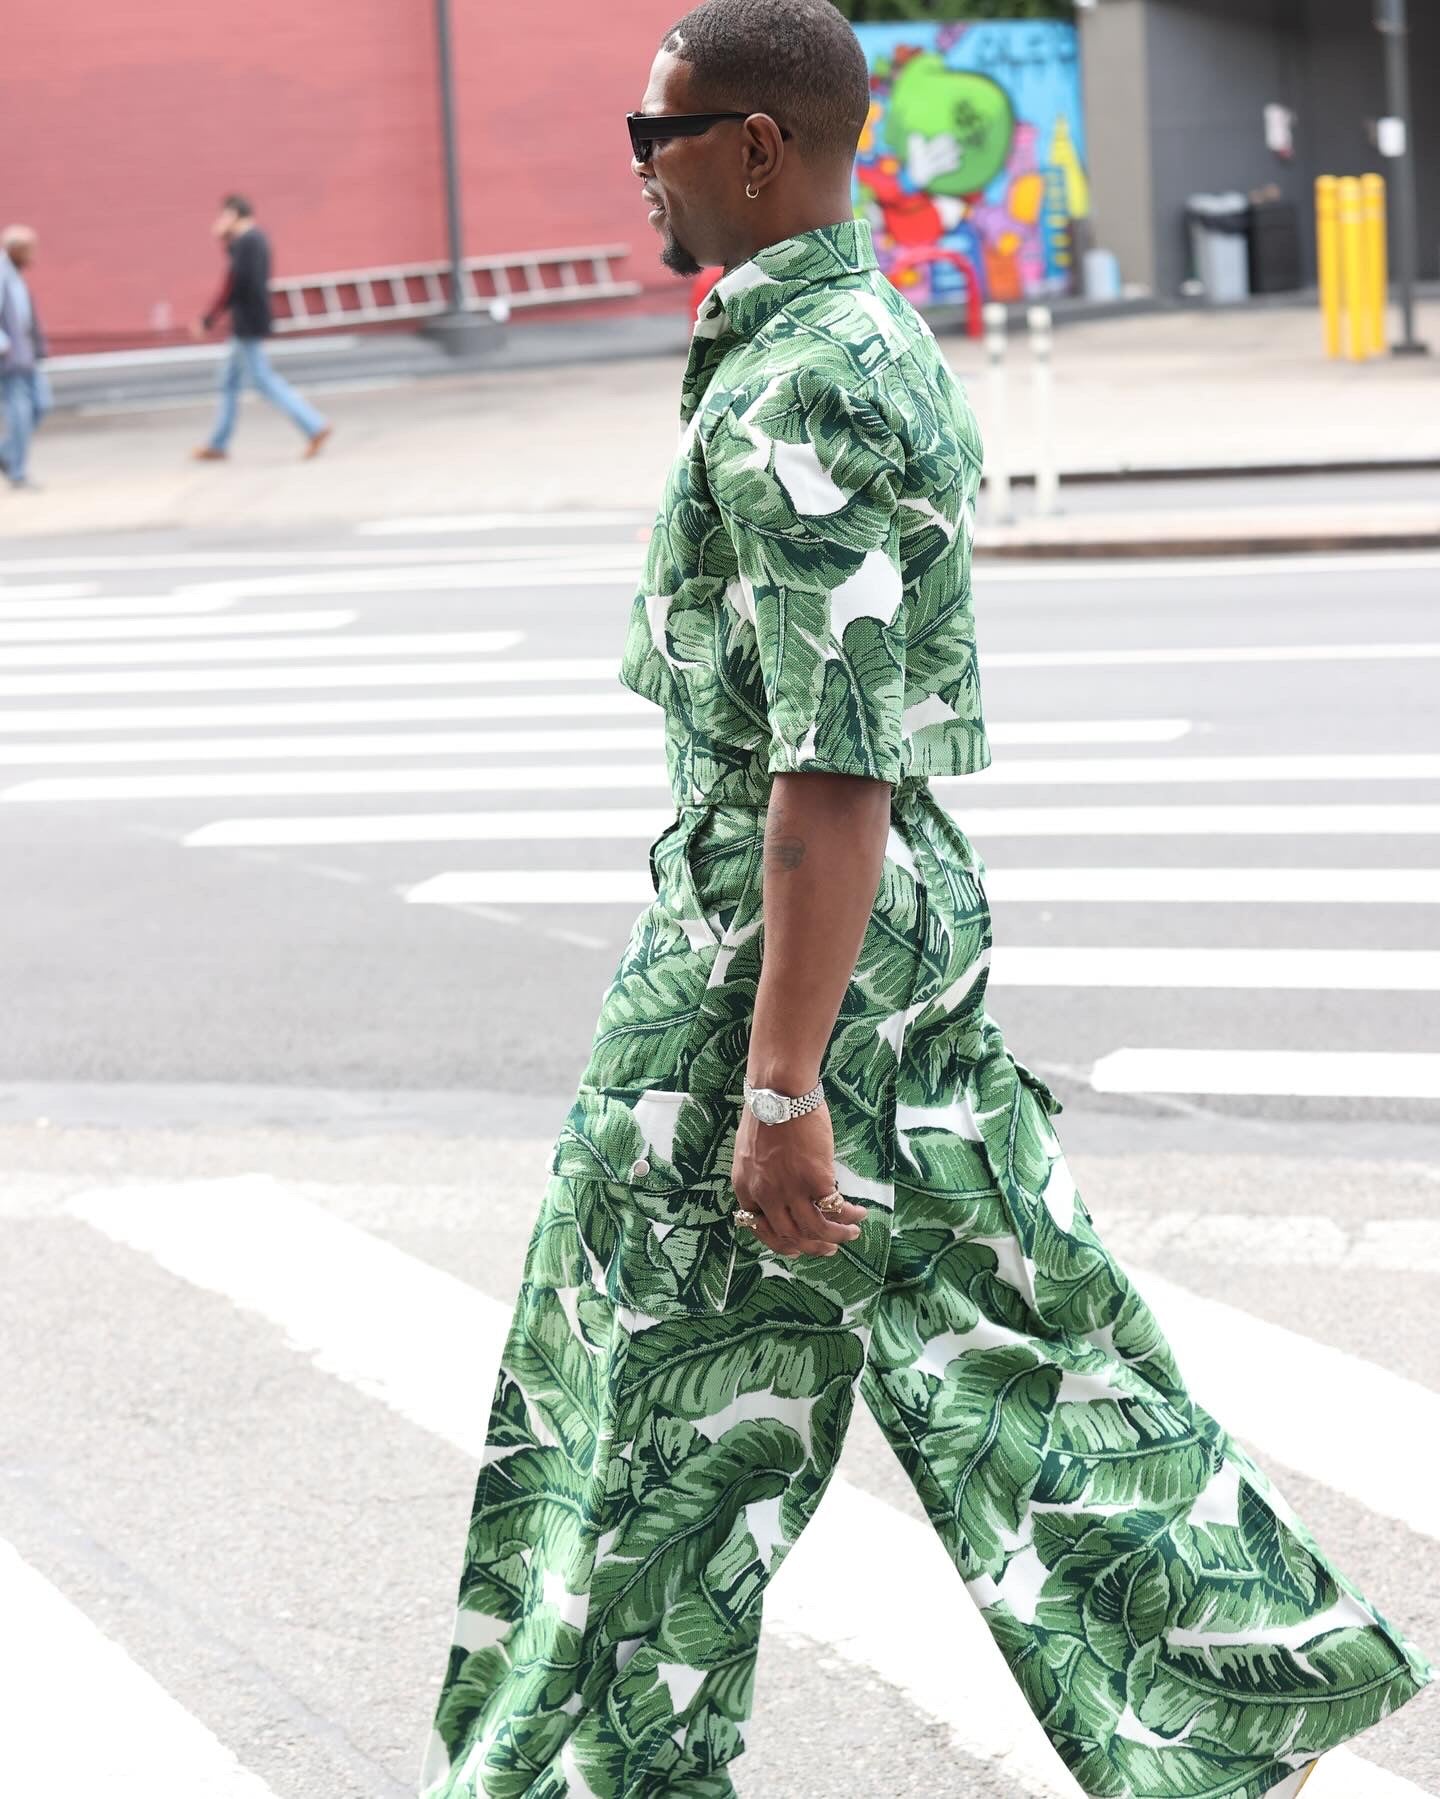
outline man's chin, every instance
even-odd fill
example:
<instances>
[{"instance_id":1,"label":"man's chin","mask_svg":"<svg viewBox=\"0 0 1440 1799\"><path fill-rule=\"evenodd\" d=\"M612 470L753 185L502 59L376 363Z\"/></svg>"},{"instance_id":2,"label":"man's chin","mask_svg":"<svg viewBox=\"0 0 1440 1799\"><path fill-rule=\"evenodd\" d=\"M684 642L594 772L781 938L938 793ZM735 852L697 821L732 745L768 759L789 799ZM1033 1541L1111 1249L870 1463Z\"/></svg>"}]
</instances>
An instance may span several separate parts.
<instances>
[{"instance_id":1,"label":"man's chin","mask_svg":"<svg viewBox=\"0 0 1440 1799\"><path fill-rule=\"evenodd\" d=\"M677 276L687 278L693 278L701 274L703 265L666 230L661 253L661 264Z\"/></svg>"}]
</instances>

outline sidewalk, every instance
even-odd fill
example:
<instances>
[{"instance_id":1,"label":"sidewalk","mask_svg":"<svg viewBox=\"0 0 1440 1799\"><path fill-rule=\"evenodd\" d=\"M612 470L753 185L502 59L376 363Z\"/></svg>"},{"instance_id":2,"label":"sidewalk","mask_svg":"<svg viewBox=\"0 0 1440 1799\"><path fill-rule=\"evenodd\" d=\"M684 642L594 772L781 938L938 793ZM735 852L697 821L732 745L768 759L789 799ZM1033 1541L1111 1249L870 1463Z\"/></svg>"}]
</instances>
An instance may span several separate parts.
<instances>
[{"instance_id":1,"label":"sidewalk","mask_svg":"<svg viewBox=\"0 0 1440 1799\"><path fill-rule=\"evenodd\" d=\"M164 407L57 415L36 440L32 467L46 491L30 496L0 491L0 539L130 529L304 527L404 516L606 508L652 513L675 441L681 351L578 365L507 368L501 355L483 369L428 379L355 380L312 389L337 428L322 457L302 465L293 428L250 398L230 463L198 465L188 458L209 424L209 403L179 399ZM1432 359L1330 364L1320 355L1318 318L1304 311L1185 312L1071 325L1055 337L1055 420L1060 470L1070 479L1186 471L1440 465L1440 302L1421 308L1420 330L1438 350ZM1188 549L1440 543L1440 480L1434 502L1202 512L1167 513L1162 485L1141 513L1117 490L1117 507L982 533L981 550L1014 553L1183 542ZM1023 475L1035 465L1028 344L1017 339L1010 358L1010 465ZM941 342L967 385L992 448L999 437L981 345L948 335Z\"/></svg>"}]
</instances>

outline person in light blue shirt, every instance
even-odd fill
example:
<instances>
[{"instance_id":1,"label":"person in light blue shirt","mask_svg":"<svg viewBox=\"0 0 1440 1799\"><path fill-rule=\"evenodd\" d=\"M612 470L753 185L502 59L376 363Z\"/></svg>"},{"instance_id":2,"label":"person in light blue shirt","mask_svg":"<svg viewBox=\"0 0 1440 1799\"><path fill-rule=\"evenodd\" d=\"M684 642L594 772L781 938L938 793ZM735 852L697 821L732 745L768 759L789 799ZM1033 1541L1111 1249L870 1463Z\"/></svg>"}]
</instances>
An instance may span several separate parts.
<instances>
[{"instance_id":1,"label":"person in light blue shirt","mask_svg":"<svg viewBox=\"0 0 1440 1799\"><path fill-rule=\"evenodd\" d=\"M46 355L45 341L24 272L33 261L38 239L32 228L13 224L0 235L0 430L0 468L13 488L21 492L35 488L28 474L29 447L35 429L48 407L47 390L41 365Z\"/></svg>"}]
</instances>

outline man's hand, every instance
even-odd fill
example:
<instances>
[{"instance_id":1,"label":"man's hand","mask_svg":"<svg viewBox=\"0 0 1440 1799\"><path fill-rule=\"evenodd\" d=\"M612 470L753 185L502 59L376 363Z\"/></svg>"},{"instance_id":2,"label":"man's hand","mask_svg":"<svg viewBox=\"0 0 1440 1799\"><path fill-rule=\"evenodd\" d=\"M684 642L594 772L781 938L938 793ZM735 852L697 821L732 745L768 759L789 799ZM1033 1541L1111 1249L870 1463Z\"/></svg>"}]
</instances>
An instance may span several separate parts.
<instances>
[{"instance_id":1,"label":"man's hand","mask_svg":"<svg viewBox=\"0 0 1440 1799\"><path fill-rule=\"evenodd\" d=\"M781 1255L833 1256L841 1245L855 1240L866 1214L863 1208L845 1202L833 1219L818 1212L812 1202L834 1191L834 1142L828 1108L823 1107L779 1125L763 1125L747 1109L738 1126L731 1183L739 1206L756 1214L755 1232L768 1247Z\"/></svg>"},{"instance_id":2,"label":"man's hand","mask_svg":"<svg viewBox=\"0 0 1440 1799\"><path fill-rule=\"evenodd\" d=\"M208 328L204 320L196 318L191 321L188 328L190 336L197 341L204 340L208 335Z\"/></svg>"}]
</instances>

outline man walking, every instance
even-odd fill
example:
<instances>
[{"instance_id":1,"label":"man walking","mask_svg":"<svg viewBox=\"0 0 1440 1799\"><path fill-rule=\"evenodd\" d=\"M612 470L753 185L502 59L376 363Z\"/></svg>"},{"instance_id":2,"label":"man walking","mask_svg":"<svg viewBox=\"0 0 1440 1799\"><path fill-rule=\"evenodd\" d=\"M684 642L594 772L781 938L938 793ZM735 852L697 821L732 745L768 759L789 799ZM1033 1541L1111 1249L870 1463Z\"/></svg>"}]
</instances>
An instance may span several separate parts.
<instances>
[{"instance_id":1,"label":"man walking","mask_svg":"<svg viewBox=\"0 0 1440 1799\"><path fill-rule=\"evenodd\" d=\"M0 434L0 469L16 491L34 491L36 486L27 473L31 438L46 408L44 378L41 364L46 354L45 340L24 272L33 262L38 240L33 228L12 224L0 236Z\"/></svg>"},{"instance_id":2,"label":"man walking","mask_svg":"<svg viewBox=\"0 0 1440 1799\"><path fill-rule=\"evenodd\" d=\"M261 395L289 417L306 437L305 458L316 456L331 434L332 427L273 369L265 349L265 340L272 332L272 318L269 291L271 260L268 238L257 224L249 200L232 193L223 202L212 230L225 246L230 264L226 280L212 307L193 328L198 337L209 331L222 313L229 312L233 336L221 374L221 399L213 431L207 444L193 452L198 460L226 459L238 416L240 391L247 380Z\"/></svg>"},{"instance_id":3,"label":"man walking","mask_svg":"<svg viewBox=\"0 0 1440 1799\"><path fill-rule=\"evenodd\" d=\"M970 408L924 322L878 273L868 228L851 211L851 160L870 105L865 56L830 0L708 0L667 36L630 129L634 168L671 270L725 269L699 315L683 383L681 435L624 646L621 681L663 708L676 817L650 848L654 889L607 992L577 1098L558 1135L497 1385L467 1544L454 1637L421 1784L431 1799L734 1799L728 1766L745 1746L764 1588L822 1500L858 1395L874 1413L1058 1756L1093 1799L1292 1799L1321 1755L1409 1700L1431 1676L1423 1658L1341 1577L1245 1452L1194 1402L1154 1317L1091 1223L1052 1123L1061 1102L1010 1050L984 1002L992 940L982 861L929 782L988 766L971 608L970 553L982 449ZM958 1603L959 1592L913 1594L916 1607ZM853 1542L855 1558L885 1557L884 1539Z\"/></svg>"}]
</instances>

